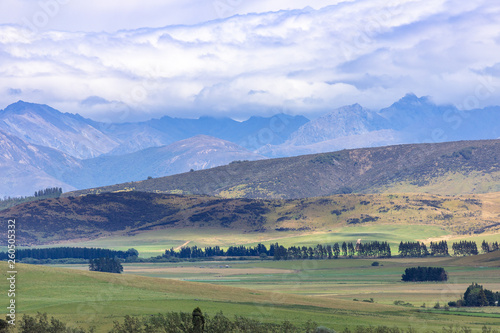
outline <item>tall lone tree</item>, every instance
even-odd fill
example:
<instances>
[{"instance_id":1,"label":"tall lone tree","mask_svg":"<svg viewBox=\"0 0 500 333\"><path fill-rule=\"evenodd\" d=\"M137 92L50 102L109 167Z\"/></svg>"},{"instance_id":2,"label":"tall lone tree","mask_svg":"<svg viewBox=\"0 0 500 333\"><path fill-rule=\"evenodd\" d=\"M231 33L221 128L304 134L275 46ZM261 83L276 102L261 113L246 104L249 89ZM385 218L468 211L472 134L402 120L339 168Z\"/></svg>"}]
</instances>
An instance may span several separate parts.
<instances>
[{"instance_id":1,"label":"tall lone tree","mask_svg":"<svg viewBox=\"0 0 500 333\"><path fill-rule=\"evenodd\" d=\"M198 307L197 307L193 310L192 315L193 333L201 333L204 331L205 321L204 317L200 308Z\"/></svg>"}]
</instances>

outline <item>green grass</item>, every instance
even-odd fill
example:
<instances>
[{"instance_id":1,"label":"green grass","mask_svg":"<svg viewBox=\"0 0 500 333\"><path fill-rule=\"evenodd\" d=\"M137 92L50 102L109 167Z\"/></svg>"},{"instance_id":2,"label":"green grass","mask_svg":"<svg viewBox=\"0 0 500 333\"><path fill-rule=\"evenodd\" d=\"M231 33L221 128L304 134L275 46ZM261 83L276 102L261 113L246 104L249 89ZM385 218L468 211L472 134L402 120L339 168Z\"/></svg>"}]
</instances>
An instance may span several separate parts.
<instances>
[{"instance_id":1,"label":"green grass","mask_svg":"<svg viewBox=\"0 0 500 333\"><path fill-rule=\"evenodd\" d=\"M85 265L65 265L72 268L23 266L19 274L19 299L22 306L20 311L26 313L46 312L77 324L88 326L93 324L103 329L111 327L112 321L120 319L126 314L145 315L170 311L182 311L189 312L198 305L205 312L212 315L222 310L227 316L242 315L264 321L279 321L288 320L298 323L303 323L310 319L321 325L341 330L359 325L385 325L403 327L411 326L420 331L438 330L451 324L466 325L478 331L484 323L500 329L500 308L464 308L447 311L431 309L437 301L443 306L449 301L459 299L472 280L494 291L500 290L498 255L496 260L488 267L475 267L460 258L449 258L377 259L382 266L371 267L372 259L305 260L293 261L264 261L149 263L124 264L125 272L121 275L88 272ZM418 265L446 267L450 279L445 283L404 283L400 281L404 268ZM413 307L391 305L397 300L412 303ZM362 302L374 298L374 303ZM420 308L424 302L427 308Z\"/></svg>"},{"instance_id":2,"label":"green grass","mask_svg":"<svg viewBox=\"0 0 500 333\"><path fill-rule=\"evenodd\" d=\"M316 232L300 232L294 231L257 233L235 233L234 230L201 228L197 229L182 229L178 230L168 229L142 233L134 236L116 236L89 241L72 243L71 246L86 247L100 247L118 250L126 250L132 247L138 250L141 257L149 257L163 254L166 249L178 247L189 241L188 245L201 247L218 245L224 248L237 245L254 246L261 242L267 246L276 242L285 246L314 246L318 244L332 244L336 242L355 242L360 238L364 241L388 241L391 245L393 253L397 254L397 247L400 241L412 241L444 236L449 233L439 226L427 225L380 225L344 227L330 231ZM500 234L497 238L500 242Z\"/></svg>"}]
</instances>

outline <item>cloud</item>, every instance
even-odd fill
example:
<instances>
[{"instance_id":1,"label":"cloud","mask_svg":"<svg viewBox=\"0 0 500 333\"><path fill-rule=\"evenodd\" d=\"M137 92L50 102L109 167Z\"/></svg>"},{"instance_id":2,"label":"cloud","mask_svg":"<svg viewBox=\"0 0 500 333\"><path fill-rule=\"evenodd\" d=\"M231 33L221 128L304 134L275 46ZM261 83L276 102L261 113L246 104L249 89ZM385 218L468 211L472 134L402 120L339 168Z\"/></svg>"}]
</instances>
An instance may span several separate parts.
<instances>
[{"instance_id":1,"label":"cloud","mask_svg":"<svg viewBox=\"0 0 500 333\"><path fill-rule=\"evenodd\" d=\"M14 88L10 88L7 90L7 94L13 96L19 95L23 92L21 91L23 90Z\"/></svg>"},{"instance_id":2,"label":"cloud","mask_svg":"<svg viewBox=\"0 0 500 333\"><path fill-rule=\"evenodd\" d=\"M0 25L0 74L4 78L0 86L5 92L15 86L23 100L45 103L68 112L78 112L88 117L109 119L109 115L118 114L121 121L169 114L176 116L199 116L207 113L239 117L250 112L265 114L278 107L292 113L311 114L358 102L368 108L384 107L410 92L432 96L436 102L452 103L464 107L470 99L478 106L500 104L500 81L497 56L500 52L500 24L497 19L500 6L490 1L480 0L465 3L457 0L401 0L389 2L381 0L358 0L354 1L332 1L330 6L321 8L319 0L311 2L312 8L292 9L285 1L227 2L240 15L189 25L175 25L157 28L138 21L148 27L110 32L64 32L52 30L35 31L26 26ZM145 15L146 9L133 1L125 1L120 11L136 11ZM157 9L167 2L172 8L183 7L182 2L152 1ZM90 1L94 9L110 10L109 2ZM71 2L59 8L62 20L63 11L72 9L75 3ZM209 12L205 6L193 8L195 12ZM6 96L0 98L0 103L7 104L12 101ZM214 18L213 2L209 2L211 7L208 17Z\"/></svg>"},{"instance_id":3,"label":"cloud","mask_svg":"<svg viewBox=\"0 0 500 333\"><path fill-rule=\"evenodd\" d=\"M80 106L81 105L85 107L92 107L98 105L107 105L111 103L111 102L101 97L97 96L90 96L80 102Z\"/></svg>"}]
</instances>

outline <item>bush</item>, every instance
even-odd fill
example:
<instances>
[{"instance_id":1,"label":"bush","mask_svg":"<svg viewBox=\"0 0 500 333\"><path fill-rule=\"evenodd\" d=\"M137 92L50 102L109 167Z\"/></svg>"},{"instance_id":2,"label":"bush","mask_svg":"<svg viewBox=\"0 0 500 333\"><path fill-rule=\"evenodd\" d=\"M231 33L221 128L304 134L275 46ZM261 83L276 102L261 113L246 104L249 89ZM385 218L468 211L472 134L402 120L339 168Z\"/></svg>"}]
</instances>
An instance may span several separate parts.
<instances>
[{"instance_id":1,"label":"bush","mask_svg":"<svg viewBox=\"0 0 500 333\"><path fill-rule=\"evenodd\" d=\"M376 262L372 262L371 266L378 266L381 264L379 262L375 261Z\"/></svg>"},{"instance_id":2,"label":"bush","mask_svg":"<svg viewBox=\"0 0 500 333\"><path fill-rule=\"evenodd\" d=\"M402 281L409 282L435 281L447 281L447 274L444 268L438 267L421 267L417 267L407 268L402 276Z\"/></svg>"}]
</instances>

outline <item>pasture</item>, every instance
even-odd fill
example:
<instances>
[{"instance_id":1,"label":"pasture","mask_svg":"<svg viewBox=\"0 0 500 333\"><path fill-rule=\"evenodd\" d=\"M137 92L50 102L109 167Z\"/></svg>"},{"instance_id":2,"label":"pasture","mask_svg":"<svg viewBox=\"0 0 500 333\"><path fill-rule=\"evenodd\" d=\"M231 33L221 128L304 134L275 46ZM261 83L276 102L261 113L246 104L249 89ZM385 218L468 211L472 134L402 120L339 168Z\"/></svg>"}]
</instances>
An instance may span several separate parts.
<instances>
[{"instance_id":1,"label":"pasture","mask_svg":"<svg viewBox=\"0 0 500 333\"><path fill-rule=\"evenodd\" d=\"M437 301L442 306L450 301L459 299L469 284L474 281L494 291L500 290L500 264L498 252L473 258L377 259L381 266L371 266L373 259L360 259L273 261L269 260L166 263L144 263L124 264L124 274L118 275L86 271L85 265L57 267L21 265L19 276L19 296L20 312L33 314L39 311L82 326L94 325L104 332L111 327L114 320L120 320L126 315L146 315L160 312L179 311L190 312L196 305L211 316L220 311L229 316L241 315L260 320L276 322L287 320L303 324L309 319L338 331L348 328L352 329L359 325L381 325L416 328L417 332L436 331L454 324L468 326L478 332L484 324L500 330L500 308L432 309ZM450 275L447 283L404 283L400 281L402 273L407 266L443 266ZM402 301L414 306L395 306L393 301Z\"/></svg>"},{"instance_id":2,"label":"pasture","mask_svg":"<svg viewBox=\"0 0 500 333\"><path fill-rule=\"evenodd\" d=\"M113 236L90 241L72 242L70 246L83 247L99 247L117 250L126 250L133 247L138 250L141 257L146 258L163 254L166 249L178 248L184 245L203 247L217 245L225 249L230 246L254 246L261 242L267 246L276 242L287 247L292 246L314 246L318 244L332 244L336 242L356 242L358 238L367 241L388 241L391 245L392 254L396 254L400 241L413 241L447 237L450 233L442 227L431 225L401 225L393 224L389 225L380 224L371 226L353 226L330 229L326 229L322 231L271 231L263 233L257 232L244 232L238 233L231 229L218 228L176 229L165 229L145 232L129 236ZM496 234L492 239L500 240L500 235ZM64 247L69 244L59 244ZM52 247L48 245L44 247Z\"/></svg>"}]
</instances>

